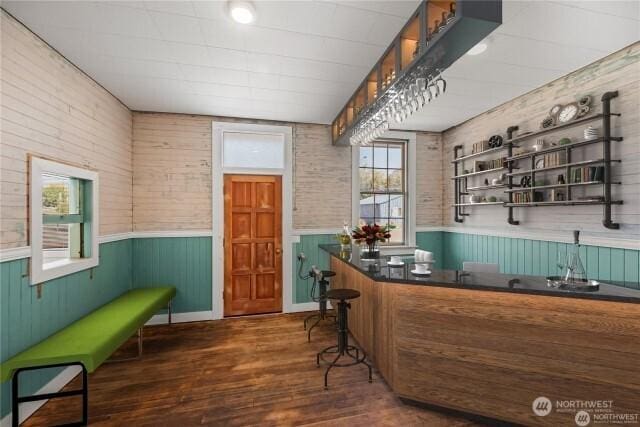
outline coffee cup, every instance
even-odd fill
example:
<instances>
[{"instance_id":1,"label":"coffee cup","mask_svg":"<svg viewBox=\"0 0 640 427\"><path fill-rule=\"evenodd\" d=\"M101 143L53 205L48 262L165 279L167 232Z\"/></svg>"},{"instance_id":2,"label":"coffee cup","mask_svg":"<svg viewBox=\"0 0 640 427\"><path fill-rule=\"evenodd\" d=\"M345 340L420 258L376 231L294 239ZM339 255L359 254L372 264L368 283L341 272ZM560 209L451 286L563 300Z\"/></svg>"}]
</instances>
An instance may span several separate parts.
<instances>
[{"instance_id":1,"label":"coffee cup","mask_svg":"<svg viewBox=\"0 0 640 427\"><path fill-rule=\"evenodd\" d=\"M402 260L400 256L391 256L389 262L392 264L398 264L402 263Z\"/></svg>"},{"instance_id":2,"label":"coffee cup","mask_svg":"<svg viewBox=\"0 0 640 427\"><path fill-rule=\"evenodd\" d=\"M415 271L422 274L427 273L427 266L424 264L416 264L415 267Z\"/></svg>"}]
</instances>

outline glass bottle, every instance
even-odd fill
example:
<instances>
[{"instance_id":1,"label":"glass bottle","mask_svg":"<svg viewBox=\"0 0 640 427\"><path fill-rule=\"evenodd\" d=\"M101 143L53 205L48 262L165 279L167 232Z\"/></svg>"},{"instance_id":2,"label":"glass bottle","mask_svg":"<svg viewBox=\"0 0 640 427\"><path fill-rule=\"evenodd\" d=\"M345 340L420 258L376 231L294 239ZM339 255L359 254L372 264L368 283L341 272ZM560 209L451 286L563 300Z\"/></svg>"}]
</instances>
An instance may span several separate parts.
<instances>
[{"instance_id":1,"label":"glass bottle","mask_svg":"<svg viewBox=\"0 0 640 427\"><path fill-rule=\"evenodd\" d=\"M568 284L574 284L586 282L587 280L586 272L580 258L579 251L580 246L579 241L579 230L574 230L574 243L567 254L566 269L564 276L564 281Z\"/></svg>"}]
</instances>

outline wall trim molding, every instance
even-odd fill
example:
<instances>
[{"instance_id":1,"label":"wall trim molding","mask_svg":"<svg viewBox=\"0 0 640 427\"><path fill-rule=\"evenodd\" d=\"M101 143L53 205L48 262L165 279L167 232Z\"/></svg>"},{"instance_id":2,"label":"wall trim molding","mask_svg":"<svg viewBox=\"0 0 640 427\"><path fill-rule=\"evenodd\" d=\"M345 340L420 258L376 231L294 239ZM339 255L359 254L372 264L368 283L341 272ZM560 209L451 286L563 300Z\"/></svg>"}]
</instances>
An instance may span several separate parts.
<instances>
[{"instance_id":1,"label":"wall trim molding","mask_svg":"<svg viewBox=\"0 0 640 427\"><path fill-rule=\"evenodd\" d=\"M59 391L76 377L76 376L82 372L81 368L78 366L70 366L65 369L50 381L38 390L35 394L54 393ZM20 416L19 423L23 422L37 411L41 407L49 400L41 400L43 401L20 403ZM12 413L10 411L0 422L0 427L11 427L12 418L11 420Z\"/></svg>"},{"instance_id":2,"label":"wall trim molding","mask_svg":"<svg viewBox=\"0 0 640 427\"><path fill-rule=\"evenodd\" d=\"M212 230L169 230L167 231L135 231L130 234L130 238L168 238L201 237L210 237L213 235Z\"/></svg>"},{"instance_id":3,"label":"wall trim molding","mask_svg":"<svg viewBox=\"0 0 640 427\"><path fill-rule=\"evenodd\" d=\"M547 230L520 230L510 229L506 230L475 228L443 226L444 227L419 227L418 232L438 231L455 233L480 235L498 237L515 238L563 243L573 243L573 237L571 231L563 232L560 237L557 232L551 232ZM583 233L580 237L580 243L583 245L597 246L624 249L640 250L640 241L629 239L624 239L592 235Z\"/></svg>"},{"instance_id":4,"label":"wall trim molding","mask_svg":"<svg viewBox=\"0 0 640 427\"><path fill-rule=\"evenodd\" d=\"M209 311L190 312L178 313L172 313L172 323L184 323L202 321L208 321L213 320L213 311L209 310ZM164 324L168 324L168 314L158 314L153 316L150 320L145 323L145 326L159 325Z\"/></svg>"},{"instance_id":5,"label":"wall trim molding","mask_svg":"<svg viewBox=\"0 0 640 427\"><path fill-rule=\"evenodd\" d=\"M31 250L30 246L22 246L24 247L10 248L0 250L0 262L4 262L22 259L25 258L30 258L31 254Z\"/></svg>"},{"instance_id":6,"label":"wall trim molding","mask_svg":"<svg viewBox=\"0 0 640 427\"><path fill-rule=\"evenodd\" d=\"M283 313L291 313L304 312L317 311L319 310L319 306L317 302L308 302L306 303L295 303L291 305L290 310L287 311L283 311ZM331 309L331 305L328 301L328 309Z\"/></svg>"},{"instance_id":7,"label":"wall trim molding","mask_svg":"<svg viewBox=\"0 0 640 427\"><path fill-rule=\"evenodd\" d=\"M329 235L329 234L333 235L341 232L343 228L311 228L307 229L293 229L291 234L292 236L315 235L322 235L324 234Z\"/></svg>"}]
</instances>

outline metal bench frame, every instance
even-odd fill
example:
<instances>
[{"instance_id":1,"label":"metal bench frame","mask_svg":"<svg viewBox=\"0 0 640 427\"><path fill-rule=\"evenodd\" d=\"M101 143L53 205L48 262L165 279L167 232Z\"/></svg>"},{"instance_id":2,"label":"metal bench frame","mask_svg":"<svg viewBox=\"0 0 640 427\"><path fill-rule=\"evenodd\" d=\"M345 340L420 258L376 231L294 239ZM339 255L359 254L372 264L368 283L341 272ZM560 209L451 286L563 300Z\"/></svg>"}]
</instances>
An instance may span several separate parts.
<instances>
[{"instance_id":1,"label":"metal bench frame","mask_svg":"<svg viewBox=\"0 0 640 427\"><path fill-rule=\"evenodd\" d=\"M59 425L59 427L76 426L84 426L88 425L88 373L84 365L80 362L65 363L19 368L14 371L12 378L12 427L19 427L20 423L19 412L19 404L22 403L38 401L82 395L82 420L80 421ZM25 371L31 371L35 370L59 367L69 367L71 366L80 366L82 369L82 388L74 390L62 391L51 393L44 393L28 396L19 396L19 374ZM138 356L134 358L115 360L117 362L129 360L134 360L140 358L142 353L142 327L137 331L138 349ZM168 325L172 324L172 300L167 304L168 314Z\"/></svg>"}]
</instances>

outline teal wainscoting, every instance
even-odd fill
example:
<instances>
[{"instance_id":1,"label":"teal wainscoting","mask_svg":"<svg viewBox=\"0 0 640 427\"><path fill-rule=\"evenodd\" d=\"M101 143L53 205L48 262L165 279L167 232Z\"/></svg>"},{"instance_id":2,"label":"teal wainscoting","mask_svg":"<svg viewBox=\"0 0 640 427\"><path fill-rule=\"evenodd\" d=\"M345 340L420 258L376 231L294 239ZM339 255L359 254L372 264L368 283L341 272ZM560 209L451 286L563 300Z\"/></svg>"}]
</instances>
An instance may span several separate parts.
<instances>
[{"instance_id":1,"label":"teal wainscoting","mask_svg":"<svg viewBox=\"0 0 640 427\"><path fill-rule=\"evenodd\" d=\"M450 269L461 269L463 261L470 261L492 263L498 263L502 273L545 276L560 274L559 260L564 260L572 244L527 239L490 236L452 232L443 232L442 242L444 267ZM636 250L584 245L581 249L581 258L590 278L602 280L615 280L629 282L632 287L640 289L640 251Z\"/></svg>"},{"instance_id":2,"label":"teal wainscoting","mask_svg":"<svg viewBox=\"0 0 640 427\"><path fill-rule=\"evenodd\" d=\"M38 299L36 288L29 286L28 269L28 258L0 263L0 360L5 360L49 336L125 292L131 288L132 242L128 240L100 244L100 263L98 267L59 278L42 284L42 295ZM21 374L21 394L32 394L52 379L61 370L51 370ZM0 413L2 418L10 412L10 382L1 383Z\"/></svg>"},{"instance_id":3,"label":"teal wainscoting","mask_svg":"<svg viewBox=\"0 0 640 427\"><path fill-rule=\"evenodd\" d=\"M304 303L311 302L310 293L313 281L312 279L302 280L298 277L298 270L299 264L297 258L298 253L303 252L305 253L307 260L304 267L303 274L307 273L313 264L322 269L328 269L330 264L328 254L317 246L320 244L337 244L337 242L335 234L322 234L320 235L300 235L300 241L293 245L293 268L294 288L293 297L294 303Z\"/></svg>"},{"instance_id":4,"label":"teal wainscoting","mask_svg":"<svg viewBox=\"0 0 640 427\"><path fill-rule=\"evenodd\" d=\"M445 257L443 249L443 232L439 231L430 231L428 232L420 232L416 233L416 246L420 249L432 252L435 260L435 269L442 269L445 265Z\"/></svg>"},{"instance_id":5,"label":"teal wainscoting","mask_svg":"<svg viewBox=\"0 0 640 427\"><path fill-rule=\"evenodd\" d=\"M210 311L212 307L212 237L173 237L169 238L141 238L133 240L133 288L140 288L165 284L175 286L178 291L172 305L172 310L176 313L187 312Z\"/></svg>"}]
</instances>

